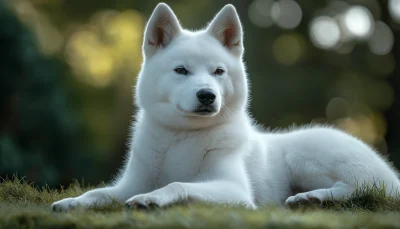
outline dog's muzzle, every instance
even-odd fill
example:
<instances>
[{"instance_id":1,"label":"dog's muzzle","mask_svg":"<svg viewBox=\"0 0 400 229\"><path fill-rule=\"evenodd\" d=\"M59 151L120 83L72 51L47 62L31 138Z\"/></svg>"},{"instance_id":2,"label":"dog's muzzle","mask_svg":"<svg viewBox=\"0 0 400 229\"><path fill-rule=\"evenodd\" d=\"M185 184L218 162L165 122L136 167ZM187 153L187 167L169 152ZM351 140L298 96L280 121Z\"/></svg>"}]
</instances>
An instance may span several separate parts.
<instances>
[{"instance_id":1,"label":"dog's muzzle","mask_svg":"<svg viewBox=\"0 0 400 229\"><path fill-rule=\"evenodd\" d=\"M200 89L196 94L196 96L200 104L194 111L197 114L204 115L208 115L216 112L216 107L215 109L214 103L216 98L216 94L213 90L209 89Z\"/></svg>"},{"instance_id":2,"label":"dog's muzzle","mask_svg":"<svg viewBox=\"0 0 400 229\"><path fill-rule=\"evenodd\" d=\"M198 101L204 106L209 106L213 104L216 98L216 95L214 91L210 89L200 89L196 94Z\"/></svg>"}]
</instances>

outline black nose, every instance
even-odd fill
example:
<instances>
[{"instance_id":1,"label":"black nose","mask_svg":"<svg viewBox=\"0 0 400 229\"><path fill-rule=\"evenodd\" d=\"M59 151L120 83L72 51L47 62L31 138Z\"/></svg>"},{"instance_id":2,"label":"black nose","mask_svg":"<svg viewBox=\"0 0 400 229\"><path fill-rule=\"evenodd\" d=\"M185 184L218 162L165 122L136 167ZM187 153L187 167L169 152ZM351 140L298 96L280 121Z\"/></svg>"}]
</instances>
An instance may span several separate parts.
<instances>
[{"instance_id":1,"label":"black nose","mask_svg":"<svg viewBox=\"0 0 400 229\"><path fill-rule=\"evenodd\" d=\"M200 89L196 94L197 97L199 102L204 105L211 105L215 100L216 96L214 91L209 89Z\"/></svg>"}]
</instances>

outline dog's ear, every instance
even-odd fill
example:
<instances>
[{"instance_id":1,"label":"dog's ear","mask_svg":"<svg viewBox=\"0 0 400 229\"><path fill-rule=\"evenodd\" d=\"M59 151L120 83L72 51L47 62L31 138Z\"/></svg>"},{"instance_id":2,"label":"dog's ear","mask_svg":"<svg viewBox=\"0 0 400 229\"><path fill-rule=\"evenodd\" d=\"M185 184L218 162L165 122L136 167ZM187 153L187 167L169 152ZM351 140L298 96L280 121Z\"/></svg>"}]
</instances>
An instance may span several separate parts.
<instances>
[{"instance_id":1,"label":"dog's ear","mask_svg":"<svg viewBox=\"0 0 400 229\"><path fill-rule=\"evenodd\" d=\"M222 9L215 17L209 25L206 31L218 39L221 43L224 46L232 53L237 56L241 56L243 52L243 38L242 33L243 35L241 23L238 15L234 6L229 4L222 8Z\"/></svg>"},{"instance_id":2,"label":"dog's ear","mask_svg":"<svg viewBox=\"0 0 400 229\"><path fill-rule=\"evenodd\" d=\"M155 8L148 22L144 33L143 48L143 53L146 58L151 57L159 48L163 48L169 45L175 36L177 36L182 30L178 20L176 16L172 10L167 4L163 3L159 3Z\"/></svg>"}]
</instances>

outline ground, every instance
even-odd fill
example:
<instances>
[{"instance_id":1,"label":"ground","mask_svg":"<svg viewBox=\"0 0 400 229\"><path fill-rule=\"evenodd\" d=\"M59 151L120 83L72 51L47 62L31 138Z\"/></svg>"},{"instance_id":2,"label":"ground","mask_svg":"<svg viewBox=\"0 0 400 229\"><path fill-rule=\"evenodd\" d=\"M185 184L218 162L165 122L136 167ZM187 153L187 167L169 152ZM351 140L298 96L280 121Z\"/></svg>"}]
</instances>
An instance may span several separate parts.
<instances>
[{"instance_id":1,"label":"ground","mask_svg":"<svg viewBox=\"0 0 400 229\"><path fill-rule=\"evenodd\" d=\"M387 198L382 190L375 188L360 188L351 199L333 203L326 203L322 206L301 206L296 209L285 209L274 207L267 207L257 210L247 210L236 206L219 206L208 204L192 204L172 206L166 209L141 210L127 209L122 205L115 203L105 207L87 210L81 209L76 209L66 213L51 212L50 204L55 201L66 197L75 196L85 191L77 182L68 188L57 191L44 187L40 188L21 180L15 178L0 181L0 228L73 228L77 229L84 228L177 228L292 228L300 229L305 228L400 228L400 198Z\"/></svg>"}]
</instances>

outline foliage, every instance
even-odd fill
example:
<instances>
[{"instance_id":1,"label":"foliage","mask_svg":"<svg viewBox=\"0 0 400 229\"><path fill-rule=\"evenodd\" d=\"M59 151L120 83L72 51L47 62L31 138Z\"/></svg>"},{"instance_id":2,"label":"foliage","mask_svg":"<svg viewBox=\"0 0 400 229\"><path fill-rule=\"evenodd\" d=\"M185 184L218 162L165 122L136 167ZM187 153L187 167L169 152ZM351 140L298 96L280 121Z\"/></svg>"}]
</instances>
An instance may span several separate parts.
<instances>
[{"instance_id":1,"label":"foliage","mask_svg":"<svg viewBox=\"0 0 400 229\"><path fill-rule=\"evenodd\" d=\"M0 63L0 97L1 101L0 112L0 125L1 129L0 136L0 175L18 173L29 174L31 178L42 184L46 181L49 185L54 185L62 181L61 174L66 173L74 174L72 168L77 159L83 159L79 156L85 146L79 139L79 120L74 112L68 97L69 91L64 87L65 76L61 73L66 70L62 63L54 58L44 56L36 46L34 36L7 8L4 1L0 1L0 52L2 56Z\"/></svg>"}]
</instances>

